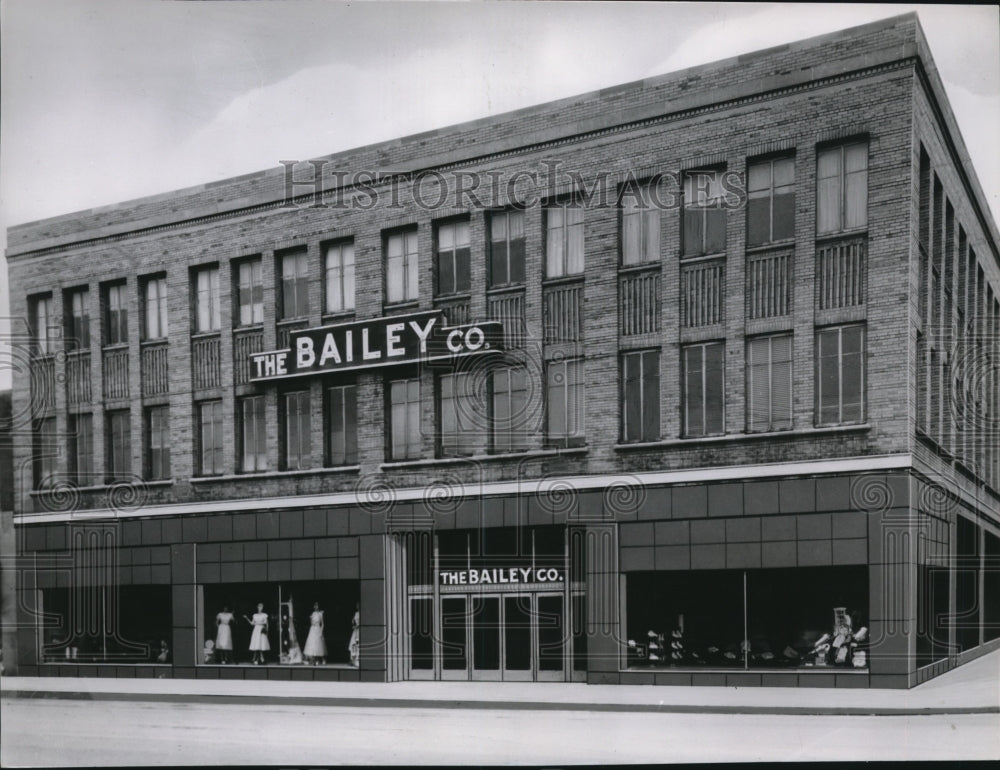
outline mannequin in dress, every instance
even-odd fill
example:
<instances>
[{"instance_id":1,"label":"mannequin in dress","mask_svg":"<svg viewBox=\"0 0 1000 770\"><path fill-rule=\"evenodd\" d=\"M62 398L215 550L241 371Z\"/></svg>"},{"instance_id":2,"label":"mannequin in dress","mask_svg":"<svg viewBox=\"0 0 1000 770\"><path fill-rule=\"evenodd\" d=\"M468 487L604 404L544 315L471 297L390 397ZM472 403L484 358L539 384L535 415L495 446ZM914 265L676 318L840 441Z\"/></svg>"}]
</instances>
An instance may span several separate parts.
<instances>
[{"instance_id":1,"label":"mannequin in dress","mask_svg":"<svg viewBox=\"0 0 1000 770\"><path fill-rule=\"evenodd\" d=\"M350 664L354 667L358 667L359 663L359 605L356 604L356 608L352 620L352 631L349 642Z\"/></svg>"},{"instance_id":2,"label":"mannequin in dress","mask_svg":"<svg viewBox=\"0 0 1000 770\"><path fill-rule=\"evenodd\" d=\"M233 646L232 639L231 622L234 617L227 604L216 616L217 632L215 643L216 660L221 664L232 663Z\"/></svg>"},{"instance_id":3,"label":"mannequin in dress","mask_svg":"<svg viewBox=\"0 0 1000 770\"><path fill-rule=\"evenodd\" d=\"M263 603L258 603L257 610L252 619L246 618L253 628L249 649L253 654L253 664L258 665L264 663L264 652L269 651L270 647L267 634L268 626L268 615L263 611L264 607Z\"/></svg>"},{"instance_id":4,"label":"mannequin in dress","mask_svg":"<svg viewBox=\"0 0 1000 770\"><path fill-rule=\"evenodd\" d=\"M314 603L312 612L310 616L310 628L303 653L309 663L313 665L326 663L326 643L323 635L324 629L324 614L318 603Z\"/></svg>"}]
</instances>

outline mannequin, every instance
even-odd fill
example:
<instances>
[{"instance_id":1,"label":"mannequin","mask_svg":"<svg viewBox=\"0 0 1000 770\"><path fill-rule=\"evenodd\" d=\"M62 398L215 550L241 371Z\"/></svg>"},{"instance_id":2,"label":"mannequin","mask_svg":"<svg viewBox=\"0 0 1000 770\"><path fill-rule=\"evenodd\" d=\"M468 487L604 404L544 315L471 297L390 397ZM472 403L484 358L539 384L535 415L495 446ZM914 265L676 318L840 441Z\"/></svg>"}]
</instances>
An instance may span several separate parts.
<instances>
[{"instance_id":1,"label":"mannequin","mask_svg":"<svg viewBox=\"0 0 1000 770\"><path fill-rule=\"evenodd\" d=\"M216 615L217 633L215 644L216 658L217 662L225 664L232 663L233 644L232 643L232 633L230 624L234 617L228 606L225 604L223 610Z\"/></svg>"},{"instance_id":2,"label":"mannequin","mask_svg":"<svg viewBox=\"0 0 1000 770\"><path fill-rule=\"evenodd\" d=\"M253 662L255 666L264 663L264 652L269 651L270 647L267 634L268 626L268 615L263 611L264 607L263 603L258 603L257 608L257 612L253 615L253 619L246 618L253 628L249 649L253 654Z\"/></svg>"},{"instance_id":3,"label":"mannequin","mask_svg":"<svg viewBox=\"0 0 1000 770\"><path fill-rule=\"evenodd\" d=\"M318 603L314 603L312 612L310 616L310 627L303 653L309 663L313 665L326 663L326 645L324 637L324 614Z\"/></svg>"},{"instance_id":4,"label":"mannequin","mask_svg":"<svg viewBox=\"0 0 1000 770\"><path fill-rule=\"evenodd\" d=\"M359 616L359 605L357 604L352 620L352 631L348 647L350 654L350 664L354 667L358 667L359 663L359 627L360 623Z\"/></svg>"}]
</instances>

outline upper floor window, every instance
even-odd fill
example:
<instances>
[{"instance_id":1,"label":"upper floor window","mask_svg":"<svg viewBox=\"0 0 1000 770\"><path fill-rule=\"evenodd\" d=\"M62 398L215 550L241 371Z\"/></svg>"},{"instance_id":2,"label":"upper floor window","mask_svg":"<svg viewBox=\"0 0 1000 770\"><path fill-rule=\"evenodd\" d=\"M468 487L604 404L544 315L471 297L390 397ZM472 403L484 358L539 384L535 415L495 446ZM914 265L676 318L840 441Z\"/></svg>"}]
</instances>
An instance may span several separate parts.
<instances>
[{"instance_id":1,"label":"upper floor window","mask_svg":"<svg viewBox=\"0 0 1000 770\"><path fill-rule=\"evenodd\" d=\"M267 458L265 396L261 395L255 395L239 399L237 403L237 417L239 422L240 462L240 468L241 472L264 471L268 466Z\"/></svg>"},{"instance_id":2,"label":"upper floor window","mask_svg":"<svg viewBox=\"0 0 1000 770\"><path fill-rule=\"evenodd\" d=\"M709 342L683 347L683 402L684 436L691 437L721 434L724 430L724 342Z\"/></svg>"},{"instance_id":3,"label":"upper floor window","mask_svg":"<svg viewBox=\"0 0 1000 770\"><path fill-rule=\"evenodd\" d=\"M355 465L358 461L357 438L357 387L353 384L333 386L327 389L327 463L331 466Z\"/></svg>"},{"instance_id":4,"label":"upper floor window","mask_svg":"<svg viewBox=\"0 0 1000 770\"><path fill-rule=\"evenodd\" d=\"M91 414L69 414L67 423L68 443L68 469L72 480L79 486L87 486L93 482L94 467L93 460L93 418Z\"/></svg>"},{"instance_id":5,"label":"upper floor window","mask_svg":"<svg viewBox=\"0 0 1000 770\"><path fill-rule=\"evenodd\" d=\"M816 364L817 368L816 398L817 402L817 425L830 425L862 422L864 418L864 368L865 328L862 324L819 329L816 334L817 346Z\"/></svg>"},{"instance_id":6,"label":"upper floor window","mask_svg":"<svg viewBox=\"0 0 1000 770\"><path fill-rule=\"evenodd\" d=\"M631 186L623 192L621 200L622 222L622 265L630 265L659 260L660 254L660 212L652 186L647 184L642 186Z\"/></svg>"},{"instance_id":7,"label":"upper floor window","mask_svg":"<svg viewBox=\"0 0 1000 770\"><path fill-rule=\"evenodd\" d=\"M490 287L523 284L525 275L525 247L524 214L521 210L493 212L490 218Z\"/></svg>"},{"instance_id":8,"label":"upper floor window","mask_svg":"<svg viewBox=\"0 0 1000 770\"><path fill-rule=\"evenodd\" d=\"M282 414L283 442L283 470L296 470L309 468L311 464L311 421L310 390L285 393L282 398L283 406Z\"/></svg>"},{"instance_id":9,"label":"upper floor window","mask_svg":"<svg viewBox=\"0 0 1000 770\"><path fill-rule=\"evenodd\" d=\"M441 295L464 292L468 292L471 286L470 265L470 238L468 220L439 224L437 231L436 275L437 281L437 293Z\"/></svg>"},{"instance_id":10,"label":"upper floor window","mask_svg":"<svg viewBox=\"0 0 1000 770\"><path fill-rule=\"evenodd\" d=\"M197 270L195 277L196 294L195 299L196 310L194 319L196 333L218 331L221 327L219 268L214 266Z\"/></svg>"},{"instance_id":11,"label":"upper floor window","mask_svg":"<svg viewBox=\"0 0 1000 770\"><path fill-rule=\"evenodd\" d=\"M552 278L583 273L584 269L584 210L581 204L575 201L549 204L546 208L546 278Z\"/></svg>"},{"instance_id":12,"label":"upper floor window","mask_svg":"<svg viewBox=\"0 0 1000 770\"><path fill-rule=\"evenodd\" d=\"M529 394L526 369L522 365L493 369L490 376L492 411L490 416L491 438L491 449L495 452L514 452L526 450L528 446L528 439L533 431L530 425Z\"/></svg>"},{"instance_id":13,"label":"upper floor window","mask_svg":"<svg viewBox=\"0 0 1000 770\"><path fill-rule=\"evenodd\" d=\"M621 417L621 436L623 442L633 442L656 441L660 436L659 351L655 350L624 353L621 358L622 374Z\"/></svg>"},{"instance_id":14,"label":"upper floor window","mask_svg":"<svg viewBox=\"0 0 1000 770\"><path fill-rule=\"evenodd\" d=\"M109 345L124 344L128 342L128 308L126 292L126 284L123 282L106 285L104 293L105 319L105 336L104 344Z\"/></svg>"},{"instance_id":15,"label":"upper floor window","mask_svg":"<svg viewBox=\"0 0 1000 770\"><path fill-rule=\"evenodd\" d=\"M65 343L67 350L89 350L90 344L89 289L83 288L68 292L64 305L66 312L66 322Z\"/></svg>"},{"instance_id":16,"label":"upper floor window","mask_svg":"<svg viewBox=\"0 0 1000 770\"><path fill-rule=\"evenodd\" d=\"M420 426L420 380L416 378L389 381L389 447L391 459L396 460L416 459L420 457L422 444Z\"/></svg>"},{"instance_id":17,"label":"upper floor window","mask_svg":"<svg viewBox=\"0 0 1000 770\"><path fill-rule=\"evenodd\" d=\"M46 355L53 352L53 344L51 324L52 318L52 300L51 295L37 296L29 301L30 306L32 329L32 334L35 344L35 352L39 355Z\"/></svg>"},{"instance_id":18,"label":"upper floor window","mask_svg":"<svg viewBox=\"0 0 1000 770\"><path fill-rule=\"evenodd\" d=\"M127 409L106 412L105 452L106 456L106 476L108 481L129 480L131 472L131 428L130 413Z\"/></svg>"},{"instance_id":19,"label":"upper floor window","mask_svg":"<svg viewBox=\"0 0 1000 770\"><path fill-rule=\"evenodd\" d=\"M223 473L223 448L224 444L223 421L223 406L222 401L217 400L198 403L199 443L199 475L219 475Z\"/></svg>"},{"instance_id":20,"label":"upper floor window","mask_svg":"<svg viewBox=\"0 0 1000 770\"><path fill-rule=\"evenodd\" d=\"M864 228L867 224L868 142L858 142L824 149L817 152L817 233L821 235Z\"/></svg>"},{"instance_id":21,"label":"upper floor window","mask_svg":"<svg viewBox=\"0 0 1000 770\"><path fill-rule=\"evenodd\" d=\"M326 246L325 258L326 313L337 313L355 310L355 266L354 243L349 241Z\"/></svg>"},{"instance_id":22,"label":"upper floor window","mask_svg":"<svg viewBox=\"0 0 1000 770\"><path fill-rule=\"evenodd\" d=\"M386 292L387 302L391 304L418 299L418 234L416 229L412 229L387 235L385 248L386 260Z\"/></svg>"},{"instance_id":23,"label":"upper floor window","mask_svg":"<svg viewBox=\"0 0 1000 770\"><path fill-rule=\"evenodd\" d=\"M259 257L239 262L237 268L237 282L238 320L239 326L251 326L263 323L263 288L262 261Z\"/></svg>"},{"instance_id":24,"label":"upper floor window","mask_svg":"<svg viewBox=\"0 0 1000 770\"><path fill-rule=\"evenodd\" d=\"M550 361L546 366L546 398L547 438L549 443L562 446L582 446L585 440L584 427L584 399L585 395L584 366L582 358L558 361Z\"/></svg>"},{"instance_id":25,"label":"upper floor window","mask_svg":"<svg viewBox=\"0 0 1000 770\"><path fill-rule=\"evenodd\" d=\"M56 421L53 417L33 421L33 477L35 489L41 489L50 484L56 472L56 462L58 454L58 448L56 442Z\"/></svg>"},{"instance_id":26,"label":"upper floor window","mask_svg":"<svg viewBox=\"0 0 1000 770\"><path fill-rule=\"evenodd\" d=\"M747 390L747 429L752 432L790 429L792 425L792 335L785 334L747 340L746 386Z\"/></svg>"},{"instance_id":27,"label":"upper floor window","mask_svg":"<svg viewBox=\"0 0 1000 770\"><path fill-rule=\"evenodd\" d=\"M795 175L794 158L788 157L754 162L748 166L747 245L751 247L794 238L795 221Z\"/></svg>"},{"instance_id":28,"label":"upper floor window","mask_svg":"<svg viewBox=\"0 0 1000 770\"><path fill-rule=\"evenodd\" d=\"M153 480L170 478L170 450L171 452L169 410L169 406L155 406L147 409L146 420L146 456L147 478Z\"/></svg>"},{"instance_id":29,"label":"upper floor window","mask_svg":"<svg viewBox=\"0 0 1000 770\"><path fill-rule=\"evenodd\" d=\"M476 385L473 375L466 373L442 375L439 380L440 422L440 451L443 456L470 455L474 453L479 437L483 435L485 427L479 413L480 400L475 390Z\"/></svg>"},{"instance_id":30,"label":"upper floor window","mask_svg":"<svg viewBox=\"0 0 1000 770\"><path fill-rule=\"evenodd\" d=\"M684 208L682 234L683 248L683 256L695 256L725 252L727 211L725 206L722 169L685 172L683 183L683 196Z\"/></svg>"},{"instance_id":31,"label":"upper floor window","mask_svg":"<svg viewBox=\"0 0 1000 770\"><path fill-rule=\"evenodd\" d=\"M160 339L168 337L167 292L166 277L158 276L146 279L144 289L144 339L149 340Z\"/></svg>"},{"instance_id":32,"label":"upper floor window","mask_svg":"<svg viewBox=\"0 0 1000 770\"><path fill-rule=\"evenodd\" d=\"M304 251L300 251L284 255L280 258L281 272L282 319L306 318L309 314L308 279L308 254Z\"/></svg>"}]
</instances>

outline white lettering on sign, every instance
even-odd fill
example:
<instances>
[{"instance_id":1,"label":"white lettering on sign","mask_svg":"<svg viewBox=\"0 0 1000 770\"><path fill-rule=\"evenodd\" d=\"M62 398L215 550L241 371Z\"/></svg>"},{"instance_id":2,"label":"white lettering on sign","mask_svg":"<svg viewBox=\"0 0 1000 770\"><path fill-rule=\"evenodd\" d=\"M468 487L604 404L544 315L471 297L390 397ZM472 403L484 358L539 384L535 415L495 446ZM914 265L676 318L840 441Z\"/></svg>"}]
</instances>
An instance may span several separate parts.
<instances>
[{"instance_id":1,"label":"white lettering on sign","mask_svg":"<svg viewBox=\"0 0 1000 770\"><path fill-rule=\"evenodd\" d=\"M409 321L410 326L420 341L420 353L427 353L427 340L437 320L436 316L428 319L426 325L422 328L417 321Z\"/></svg>"},{"instance_id":2,"label":"white lettering on sign","mask_svg":"<svg viewBox=\"0 0 1000 770\"><path fill-rule=\"evenodd\" d=\"M444 571L439 571L441 585L490 585L532 583L556 583L564 580L561 572L558 568L544 567L533 568L515 567L507 568L491 568Z\"/></svg>"},{"instance_id":3,"label":"white lettering on sign","mask_svg":"<svg viewBox=\"0 0 1000 770\"><path fill-rule=\"evenodd\" d=\"M406 352L404 348L399 347L400 339L399 333L406 328L404 323L397 323L388 325L386 329L387 341L387 357L396 357L405 355Z\"/></svg>"}]
</instances>

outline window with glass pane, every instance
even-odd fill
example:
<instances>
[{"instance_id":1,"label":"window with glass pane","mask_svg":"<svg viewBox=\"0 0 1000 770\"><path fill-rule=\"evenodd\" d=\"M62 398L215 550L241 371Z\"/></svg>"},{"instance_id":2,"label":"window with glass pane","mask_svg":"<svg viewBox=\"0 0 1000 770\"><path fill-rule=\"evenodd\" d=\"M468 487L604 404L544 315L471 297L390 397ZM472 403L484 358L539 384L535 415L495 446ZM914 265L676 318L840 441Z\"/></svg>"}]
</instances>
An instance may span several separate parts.
<instances>
[{"instance_id":1,"label":"window with glass pane","mask_svg":"<svg viewBox=\"0 0 1000 770\"><path fill-rule=\"evenodd\" d=\"M659 351L652 350L622 354L621 434L623 442L655 441L660 438L659 356Z\"/></svg>"},{"instance_id":2,"label":"window with glass pane","mask_svg":"<svg viewBox=\"0 0 1000 770\"><path fill-rule=\"evenodd\" d=\"M325 255L325 271L326 305L325 312L330 313L346 312L355 309L355 259L353 242L343 242L335 244L327 245Z\"/></svg>"},{"instance_id":3,"label":"window with glass pane","mask_svg":"<svg viewBox=\"0 0 1000 770\"><path fill-rule=\"evenodd\" d=\"M69 440L68 453L68 468L71 480L80 486L86 486L93 483L93 420L91 414L69 414L67 426Z\"/></svg>"},{"instance_id":4,"label":"window with glass pane","mask_svg":"<svg viewBox=\"0 0 1000 770\"><path fill-rule=\"evenodd\" d=\"M304 469L311 467L311 426L310 391L299 391L283 394L284 451L284 470Z\"/></svg>"},{"instance_id":5,"label":"window with glass pane","mask_svg":"<svg viewBox=\"0 0 1000 770\"><path fill-rule=\"evenodd\" d=\"M725 252L727 211L724 205L724 192L722 184L723 171L719 170L687 172L684 178L683 256L692 256Z\"/></svg>"},{"instance_id":6,"label":"window with glass pane","mask_svg":"<svg viewBox=\"0 0 1000 770\"><path fill-rule=\"evenodd\" d=\"M126 290L126 283L108 285L105 290L105 345L126 344L128 340L128 317Z\"/></svg>"},{"instance_id":7,"label":"window with glass pane","mask_svg":"<svg viewBox=\"0 0 1000 770\"><path fill-rule=\"evenodd\" d=\"M779 335L754 339L747 342L747 427L749 431L769 431L790 429L792 425L791 409L792 365L792 335Z\"/></svg>"},{"instance_id":8,"label":"window with glass pane","mask_svg":"<svg viewBox=\"0 0 1000 770\"><path fill-rule=\"evenodd\" d=\"M168 334L167 303L167 289L165 277L154 277L146 279L144 290L144 340L152 340L166 338Z\"/></svg>"},{"instance_id":9,"label":"window with glass pane","mask_svg":"<svg viewBox=\"0 0 1000 770\"><path fill-rule=\"evenodd\" d=\"M546 367L547 425L547 438L550 443L565 446L576 446L584 444L584 394L583 361L578 359L549 362Z\"/></svg>"},{"instance_id":10,"label":"window with glass pane","mask_svg":"<svg viewBox=\"0 0 1000 770\"><path fill-rule=\"evenodd\" d=\"M864 355L865 329L862 324L824 329L817 331L817 423L827 425L860 422L864 420Z\"/></svg>"},{"instance_id":11,"label":"window with glass pane","mask_svg":"<svg viewBox=\"0 0 1000 770\"><path fill-rule=\"evenodd\" d=\"M41 489L50 484L55 473L58 450L56 443L56 421L53 417L33 421L33 471L34 489Z\"/></svg>"},{"instance_id":12,"label":"window with glass pane","mask_svg":"<svg viewBox=\"0 0 1000 770\"><path fill-rule=\"evenodd\" d=\"M397 303L417 299L418 295L418 241L416 229L389 235L386 240L386 287L388 303Z\"/></svg>"},{"instance_id":13,"label":"window with glass pane","mask_svg":"<svg viewBox=\"0 0 1000 770\"><path fill-rule=\"evenodd\" d=\"M467 221L442 224L438 227L437 258L437 293L442 295L469 291L471 285L470 268L469 225Z\"/></svg>"},{"instance_id":14,"label":"window with glass pane","mask_svg":"<svg viewBox=\"0 0 1000 770\"><path fill-rule=\"evenodd\" d=\"M819 150L817 157L817 234L824 234L863 228L867 226L867 207L868 145L866 141Z\"/></svg>"},{"instance_id":15,"label":"window with glass pane","mask_svg":"<svg viewBox=\"0 0 1000 770\"><path fill-rule=\"evenodd\" d=\"M52 297L47 295L31 299L32 311L32 332L35 342L35 352L39 355L45 355L53 351L50 326L52 310Z\"/></svg>"},{"instance_id":16,"label":"window with glass pane","mask_svg":"<svg viewBox=\"0 0 1000 770\"><path fill-rule=\"evenodd\" d=\"M512 211L495 212L490 219L490 283L492 287L508 285L524 284L525 242L523 210L510 210Z\"/></svg>"},{"instance_id":17,"label":"window with glass pane","mask_svg":"<svg viewBox=\"0 0 1000 770\"><path fill-rule=\"evenodd\" d=\"M755 246L794 238L795 191L794 158L780 158L772 160L760 161L748 165L747 246Z\"/></svg>"},{"instance_id":18,"label":"window with glass pane","mask_svg":"<svg viewBox=\"0 0 1000 770\"><path fill-rule=\"evenodd\" d=\"M210 401L198 404L200 476L219 475L223 473L223 443L225 439L223 432L223 413L221 401Z\"/></svg>"},{"instance_id":19,"label":"window with glass pane","mask_svg":"<svg viewBox=\"0 0 1000 770\"><path fill-rule=\"evenodd\" d=\"M660 255L660 210L656 203L656 199L649 185L638 187L631 187L623 192L621 200L622 218L622 264L629 265L658 260Z\"/></svg>"},{"instance_id":20,"label":"window with glass pane","mask_svg":"<svg viewBox=\"0 0 1000 770\"><path fill-rule=\"evenodd\" d=\"M415 459L421 456L420 413L420 384L418 378L391 381L389 387L390 413L390 457L395 460Z\"/></svg>"},{"instance_id":21,"label":"window with glass pane","mask_svg":"<svg viewBox=\"0 0 1000 770\"><path fill-rule=\"evenodd\" d=\"M357 409L356 384L331 386L327 391L328 439L327 464L333 466L355 465L358 461L357 440Z\"/></svg>"},{"instance_id":22,"label":"window with glass pane","mask_svg":"<svg viewBox=\"0 0 1000 770\"><path fill-rule=\"evenodd\" d=\"M308 281L308 264L306 252L290 253L280 257L281 272L282 319L306 318L309 314Z\"/></svg>"},{"instance_id":23,"label":"window with glass pane","mask_svg":"<svg viewBox=\"0 0 1000 770\"><path fill-rule=\"evenodd\" d=\"M724 429L724 345L721 341L687 346L683 349L684 381L684 432L687 437L720 434Z\"/></svg>"},{"instance_id":24,"label":"window with glass pane","mask_svg":"<svg viewBox=\"0 0 1000 770\"><path fill-rule=\"evenodd\" d=\"M574 201L547 205L546 212L547 233L546 246L546 278L552 278L583 273L584 267L584 210L581 204Z\"/></svg>"},{"instance_id":25,"label":"window with glass pane","mask_svg":"<svg viewBox=\"0 0 1000 770\"><path fill-rule=\"evenodd\" d=\"M148 408L146 429L147 437L147 479L170 479L170 450L169 409L166 405Z\"/></svg>"},{"instance_id":26,"label":"window with glass pane","mask_svg":"<svg viewBox=\"0 0 1000 770\"><path fill-rule=\"evenodd\" d=\"M125 410L107 412L107 427L105 437L106 452L107 456L106 473L109 481L130 480L131 470L131 432L130 412Z\"/></svg>"},{"instance_id":27,"label":"window with glass pane","mask_svg":"<svg viewBox=\"0 0 1000 770\"><path fill-rule=\"evenodd\" d=\"M497 452L513 452L527 450L529 433L528 394L526 374L524 367L508 367L494 370L491 374L492 398L492 414L491 423L492 451Z\"/></svg>"},{"instance_id":28,"label":"window with glass pane","mask_svg":"<svg viewBox=\"0 0 1000 770\"><path fill-rule=\"evenodd\" d=\"M216 266L197 270L195 281L196 289L195 301L196 305L195 322L195 333L216 331L221 328L221 319L219 281L219 270Z\"/></svg>"},{"instance_id":29,"label":"window with glass pane","mask_svg":"<svg viewBox=\"0 0 1000 770\"><path fill-rule=\"evenodd\" d=\"M265 399L263 395L240 398L238 402L238 406L240 449L240 468L242 472L267 471L267 436L265 412Z\"/></svg>"},{"instance_id":30,"label":"window with glass pane","mask_svg":"<svg viewBox=\"0 0 1000 770\"><path fill-rule=\"evenodd\" d=\"M440 406L440 432L439 443L442 456L453 456L474 454L478 439L484 432L485 427L482 412L482 401L475 392L475 382L471 374L462 373L443 375L439 378Z\"/></svg>"},{"instance_id":31,"label":"window with glass pane","mask_svg":"<svg viewBox=\"0 0 1000 770\"><path fill-rule=\"evenodd\" d=\"M67 325L65 343L67 350L88 350L90 346L89 289L80 289L69 292L65 301Z\"/></svg>"},{"instance_id":32,"label":"window with glass pane","mask_svg":"<svg viewBox=\"0 0 1000 770\"><path fill-rule=\"evenodd\" d=\"M261 259L254 259L239 263L237 269L237 288L239 312L238 317L239 326L249 326L263 323L263 287L262 264Z\"/></svg>"}]
</instances>

